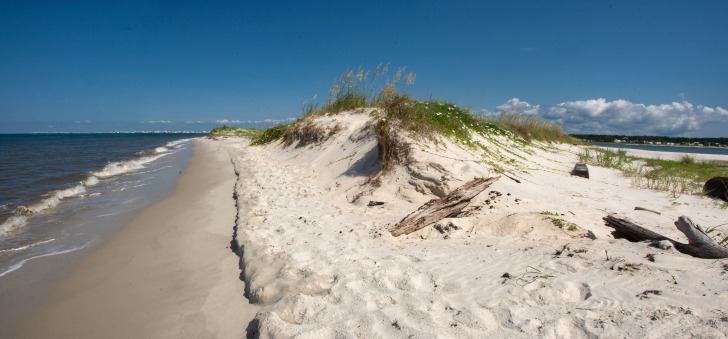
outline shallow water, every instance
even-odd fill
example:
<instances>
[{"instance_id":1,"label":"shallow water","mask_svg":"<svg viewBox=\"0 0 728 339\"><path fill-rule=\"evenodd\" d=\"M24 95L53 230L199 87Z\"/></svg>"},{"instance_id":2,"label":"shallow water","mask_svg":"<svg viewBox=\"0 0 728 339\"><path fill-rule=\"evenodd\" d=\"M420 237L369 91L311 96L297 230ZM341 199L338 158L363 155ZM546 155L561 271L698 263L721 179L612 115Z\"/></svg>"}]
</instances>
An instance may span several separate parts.
<instances>
[{"instance_id":1,"label":"shallow water","mask_svg":"<svg viewBox=\"0 0 728 339\"><path fill-rule=\"evenodd\" d=\"M0 135L0 224L0 278L22 267L28 260L72 252L98 244L135 212L168 195L176 178L181 172L191 156L191 138L198 136L186 134L65 134L61 135Z\"/></svg>"}]
</instances>

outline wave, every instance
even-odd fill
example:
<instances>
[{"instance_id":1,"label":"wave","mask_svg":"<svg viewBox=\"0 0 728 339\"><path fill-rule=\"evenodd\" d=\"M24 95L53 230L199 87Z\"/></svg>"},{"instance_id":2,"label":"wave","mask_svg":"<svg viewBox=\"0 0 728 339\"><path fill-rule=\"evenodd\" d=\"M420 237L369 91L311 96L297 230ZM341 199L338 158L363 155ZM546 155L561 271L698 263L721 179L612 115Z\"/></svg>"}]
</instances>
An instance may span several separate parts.
<instances>
[{"instance_id":1,"label":"wave","mask_svg":"<svg viewBox=\"0 0 728 339\"><path fill-rule=\"evenodd\" d=\"M54 207L61 203L62 200L77 196L90 197L98 196L99 193L86 194L87 188L99 184L100 180L123 175L142 169L148 164L166 155L173 153L168 147L173 147L178 148L185 142L194 139L184 139L170 142L164 147L158 147L151 151L147 151L146 154L152 154L129 160L108 163L102 170L89 173L86 179L71 187L64 189L53 191L43 195L41 200L33 204L15 207L15 214L4 221L0 226L0 238L6 237L13 231L19 228L26 226L28 222L28 216ZM7 209L7 204L2 206L4 210Z\"/></svg>"},{"instance_id":2,"label":"wave","mask_svg":"<svg viewBox=\"0 0 728 339\"><path fill-rule=\"evenodd\" d=\"M27 223L27 217L23 216L16 216L18 215L10 217L1 224L0 225L0 238L4 237L15 229L25 226Z\"/></svg>"},{"instance_id":3,"label":"wave","mask_svg":"<svg viewBox=\"0 0 728 339\"><path fill-rule=\"evenodd\" d=\"M168 154L169 153L163 153L153 156L148 156L137 159L115 162L110 163L101 170L96 172L92 172L91 174L96 177L102 179L125 174L130 172L144 168L145 165Z\"/></svg>"},{"instance_id":4,"label":"wave","mask_svg":"<svg viewBox=\"0 0 728 339\"><path fill-rule=\"evenodd\" d=\"M25 245L13 248L8 249L0 250L0 253L14 252L23 250L39 245L55 241L55 238L50 238L52 239L48 239L39 241Z\"/></svg>"},{"instance_id":5,"label":"wave","mask_svg":"<svg viewBox=\"0 0 728 339\"><path fill-rule=\"evenodd\" d=\"M12 272L20 268L28 261L33 259L51 256L63 254L73 252L84 248L94 244L98 242L96 238L81 245L73 247L68 249L42 254L25 259L22 260L17 263L12 265L8 267L4 270L0 271L0 277Z\"/></svg>"},{"instance_id":6,"label":"wave","mask_svg":"<svg viewBox=\"0 0 728 339\"><path fill-rule=\"evenodd\" d=\"M182 147L184 143L189 142L197 138L188 138L186 139L182 139L168 142L165 146L169 148L169 147L178 148Z\"/></svg>"},{"instance_id":7,"label":"wave","mask_svg":"<svg viewBox=\"0 0 728 339\"><path fill-rule=\"evenodd\" d=\"M86 192L86 186L82 183L77 185L66 189L54 191L49 194L49 197L43 199L39 202L28 206L19 206L18 209L21 213L26 214L32 214L57 206L61 200L71 197L75 196L80 195Z\"/></svg>"}]
</instances>

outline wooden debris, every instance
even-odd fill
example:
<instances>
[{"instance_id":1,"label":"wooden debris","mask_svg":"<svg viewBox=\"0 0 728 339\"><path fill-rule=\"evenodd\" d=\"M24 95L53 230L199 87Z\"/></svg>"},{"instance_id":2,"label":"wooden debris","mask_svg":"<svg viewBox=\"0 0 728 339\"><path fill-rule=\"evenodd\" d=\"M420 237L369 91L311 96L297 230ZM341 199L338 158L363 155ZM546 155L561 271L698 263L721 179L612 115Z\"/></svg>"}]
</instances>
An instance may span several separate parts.
<instances>
[{"instance_id":1,"label":"wooden debris","mask_svg":"<svg viewBox=\"0 0 728 339\"><path fill-rule=\"evenodd\" d=\"M588 169L586 164L581 163L577 163L571 173L572 176L577 176L589 179L589 174Z\"/></svg>"},{"instance_id":2,"label":"wooden debris","mask_svg":"<svg viewBox=\"0 0 728 339\"><path fill-rule=\"evenodd\" d=\"M463 185L441 199L434 199L426 203L416 210L404 218L390 229L391 234L396 237L404 234L408 234L423 228L465 208L473 198L483 191L500 178L500 176L488 178L477 178Z\"/></svg>"},{"instance_id":3,"label":"wooden debris","mask_svg":"<svg viewBox=\"0 0 728 339\"><path fill-rule=\"evenodd\" d=\"M720 245L695 226L691 220L685 216L680 216L675 223L676 228L682 232L688 239L690 243L686 244L674 240L644 228L624 219L609 215L603 218L605 225L615 229L615 234L623 237L631 241L643 241L647 240L658 241L666 240L672 243L679 252L699 258L712 259L728 258L728 249Z\"/></svg>"},{"instance_id":4,"label":"wooden debris","mask_svg":"<svg viewBox=\"0 0 728 339\"><path fill-rule=\"evenodd\" d=\"M371 207L374 206L378 206L386 204L384 202L376 201L370 201L367 206Z\"/></svg>"},{"instance_id":5,"label":"wooden debris","mask_svg":"<svg viewBox=\"0 0 728 339\"><path fill-rule=\"evenodd\" d=\"M706 181L703 188L703 194L711 197L720 199L728 201L728 177L714 177Z\"/></svg>"},{"instance_id":6,"label":"wooden debris","mask_svg":"<svg viewBox=\"0 0 728 339\"><path fill-rule=\"evenodd\" d=\"M641 210L650 212L654 213L658 215L661 215L661 213L656 211L641 207L635 207L634 210Z\"/></svg>"}]
</instances>

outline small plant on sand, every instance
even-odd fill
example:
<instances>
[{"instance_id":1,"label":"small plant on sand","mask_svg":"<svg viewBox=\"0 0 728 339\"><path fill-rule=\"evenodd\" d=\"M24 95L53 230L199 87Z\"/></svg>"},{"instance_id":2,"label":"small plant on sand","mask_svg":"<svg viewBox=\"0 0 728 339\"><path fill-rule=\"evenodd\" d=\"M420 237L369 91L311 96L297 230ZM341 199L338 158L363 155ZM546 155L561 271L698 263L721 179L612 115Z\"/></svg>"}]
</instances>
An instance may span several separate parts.
<instances>
[{"instance_id":1,"label":"small plant on sand","mask_svg":"<svg viewBox=\"0 0 728 339\"><path fill-rule=\"evenodd\" d=\"M554 274L548 273L541 270L532 266L528 266L526 272L518 276L516 281L522 286L524 286L536 281L538 279L544 279L553 278L557 276Z\"/></svg>"},{"instance_id":2,"label":"small plant on sand","mask_svg":"<svg viewBox=\"0 0 728 339\"><path fill-rule=\"evenodd\" d=\"M697 162L696 158L694 155L688 154L683 154L679 160L680 163L687 164L696 164Z\"/></svg>"}]
</instances>

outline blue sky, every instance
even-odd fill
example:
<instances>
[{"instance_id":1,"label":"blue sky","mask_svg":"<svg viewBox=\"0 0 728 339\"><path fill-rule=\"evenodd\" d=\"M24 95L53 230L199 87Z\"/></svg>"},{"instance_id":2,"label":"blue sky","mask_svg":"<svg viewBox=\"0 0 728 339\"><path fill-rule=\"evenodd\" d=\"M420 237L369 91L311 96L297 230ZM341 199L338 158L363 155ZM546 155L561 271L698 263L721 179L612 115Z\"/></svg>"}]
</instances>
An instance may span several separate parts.
<instances>
[{"instance_id":1,"label":"blue sky","mask_svg":"<svg viewBox=\"0 0 728 339\"><path fill-rule=\"evenodd\" d=\"M265 127L265 120L283 120L299 115L301 104L315 95L322 102L332 82L347 68L374 68L379 62L390 62L393 67L404 66L418 75L415 84L406 89L412 97L445 99L483 114L516 109L561 124L567 132L707 136L728 137L728 1L476 1L468 2L416 1L267 2L0 1L0 132L139 130L205 130L226 120L229 125L253 121Z\"/></svg>"}]
</instances>

